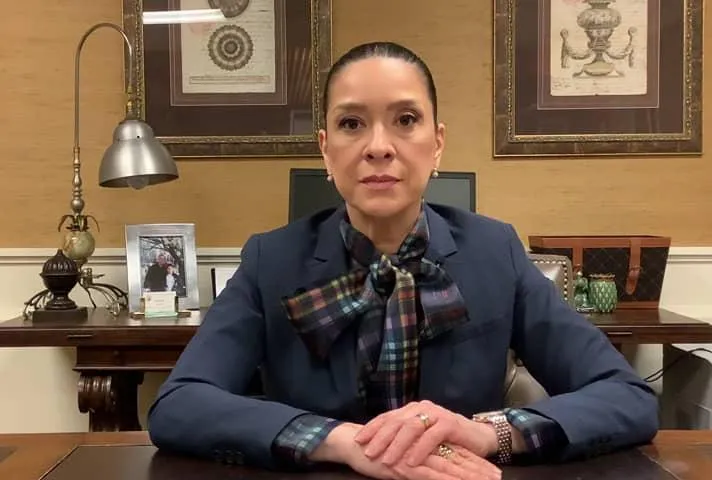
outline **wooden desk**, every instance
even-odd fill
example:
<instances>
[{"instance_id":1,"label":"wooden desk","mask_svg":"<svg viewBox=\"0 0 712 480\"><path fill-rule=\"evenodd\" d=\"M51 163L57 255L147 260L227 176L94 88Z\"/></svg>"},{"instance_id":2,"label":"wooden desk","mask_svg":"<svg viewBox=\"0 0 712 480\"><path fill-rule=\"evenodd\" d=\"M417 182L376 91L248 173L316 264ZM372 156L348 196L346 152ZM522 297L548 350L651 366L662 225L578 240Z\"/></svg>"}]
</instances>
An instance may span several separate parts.
<instances>
[{"instance_id":1,"label":"wooden desk","mask_svg":"<svg viewBox=\"0 0 712 480\"><path fill-rule=\"evenodd\" d=\"M191 459L156 453L145 432L124 432L118 433L46 434L0 435L0 449L13 452L0 462L0 478L16 480L65 479L80 480L100 478L104 480L176 480L244 478L260 480L353 480L364 478L341 469L308 474L294 474L256 470L243 467L222 465L212 461ZM652 444L626 452L609 454L591 460L556 466L504 468L503 480L560 480L574 478L591 479L605 478L609 480L709 480L712 469L712 431L662 431ZM84 468L78 468L76 456L84 446L96 446L100 445L114 446L97 453L91 461L84 464ZM645 471L635 468L635 464L646 466ZM148 446L136 448L124 448L120 446Z\"/></svg>"},{"instance_id":2,"label":"wooden desk","mask_svg":"<svg viewBox=\"0 0 712 480\"><path fill-rule=\"evenodd\" d=\"M34 324L19 317L0 324L0 347L39 347L44 346L75 347L77 352L75 370L79 372L78 401L80 412L90 412L90 431L140 430L137 411L137 389L143 379L144 372L171 370L180 354L199 326L206 310L196 311L191 318L172 319L132 320L125 313L117 318L112 317L105 309L90 310L88 319L83 322L63 322ZM664 310L620 310L610 315L591 315L590 320L604 332L615 345L626 344L712 343L712 325Z\"/></svg>"}]
</instances>

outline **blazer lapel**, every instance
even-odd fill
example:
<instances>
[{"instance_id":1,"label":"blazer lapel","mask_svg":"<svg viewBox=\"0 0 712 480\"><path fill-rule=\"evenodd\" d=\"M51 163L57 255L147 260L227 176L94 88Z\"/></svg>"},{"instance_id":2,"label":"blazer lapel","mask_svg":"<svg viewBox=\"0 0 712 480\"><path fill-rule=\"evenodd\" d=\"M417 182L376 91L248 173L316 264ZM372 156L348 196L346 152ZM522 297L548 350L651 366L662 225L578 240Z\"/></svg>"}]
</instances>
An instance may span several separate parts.
<instances>
[{"instance_id":1,"label":"blazer lapel","mask_svg":"<svg viewBox=\"0 0 712 480\"><path fill-rule=\"evenodd\" d=\"M307 261L306 276L307 289L320 285L349 272L349 260L340 231L340 223L344 214L344 208L339 208L319 226L313 257ZM337 392L347 406L351 419L362 418L364 414L363 408L358 400L357 392L357 370L354 346L356 342L356 328L347 328L335 341L331 347L328 358L332 381Z\"/></svg>"},{"instance_id":2,"label":"blazer lapel","mask_svg":"<svg viewBox=\"0 0 712 480\"><path fill-rule=\"evenodd\" d=\"M457 246L450 230L450 226L446 220L432 209L429 205L425 204L424 207L429 229L429 243L425 255L426 258L437 264L442 264L446 259L457 252Z\"/></svg>"},{"instance_id":3,"label":"blazer lapel","mask_svg":"<svg viewBox=\"0 0 712 480\"><path fill-rule=\"evenodd\" d=\"M348 272L348 257L340 231L340 223L344 214L343 208L339 208L320 225L317 234L316 244L312 258L307 260L307 264L306 279L308 288L318 285Z\"/></svg>"},{"instance_id":4,"label":"blazer lapel","mask_svg":"<svg viewBox=\"0 0 712 480\"><path fill-rule=\"evenodd\" d=\"M445 398L447 374L452 364L452 354L446 334L427 342L423 342L420 349L420 377L419 398L432 400L440 405ZM459 287L465 274L464 265L458 261L458 250L448 222L426 204L425 206L430 236L428 249L425 254L425 258L443 267Z\"/></svg>"}]
</instances>

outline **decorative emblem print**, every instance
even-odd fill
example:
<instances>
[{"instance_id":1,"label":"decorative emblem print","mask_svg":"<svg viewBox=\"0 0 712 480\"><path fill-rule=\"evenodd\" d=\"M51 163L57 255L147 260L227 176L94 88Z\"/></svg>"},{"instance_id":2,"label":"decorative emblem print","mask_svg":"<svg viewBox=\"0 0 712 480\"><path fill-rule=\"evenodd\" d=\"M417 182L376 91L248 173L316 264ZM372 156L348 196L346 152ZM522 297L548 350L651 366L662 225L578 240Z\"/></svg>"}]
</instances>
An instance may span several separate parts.
<instances>
[{"instance_id":1,"label":"decorative emblem print","mask_svg":"<svg viewBox=\"0 0 712 480\"><path fill-rule=\"evenodd\" d=\"M252 40L248 33L242 28L236 25L223 25L215 30L210 37L208 44L208 48L209 54L212 60L216 65L224 70L232 71L237 70L245 66L250 60L253 54L254 48Z\"/></svg>"},{"instance_id":2,"label":"decorative emblem print","mask_svg":"<svg viewBox=\"0 0 712 480\"><path fill-rule=\"evenodd\" d=\"M227 18L231 18L236 17L246 10L249 4L250 0L208 0L210 7L214 9L220 9L223 14Z\"/></svg>"}]
</instances>

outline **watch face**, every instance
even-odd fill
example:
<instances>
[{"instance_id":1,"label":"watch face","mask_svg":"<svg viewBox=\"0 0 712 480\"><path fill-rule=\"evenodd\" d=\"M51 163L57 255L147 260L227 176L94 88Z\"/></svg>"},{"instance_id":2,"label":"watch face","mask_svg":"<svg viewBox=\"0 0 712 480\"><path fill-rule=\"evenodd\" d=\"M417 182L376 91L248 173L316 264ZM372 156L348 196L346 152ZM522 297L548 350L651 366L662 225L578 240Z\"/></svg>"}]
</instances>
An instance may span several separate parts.
<instances>
[{"instance_id":1,"label":"watch face","mask_svg":"<svg viewBox=\"0 0 712 480\"><path fill-rule=\"evenodd\" d=\"M500 419L500 417L506 420L506 416L502 412L494 411L492 412L486 412L478 414L473 415L472 419L479 422L488 423L492 423Z\"/></svg>"}]
</instances>

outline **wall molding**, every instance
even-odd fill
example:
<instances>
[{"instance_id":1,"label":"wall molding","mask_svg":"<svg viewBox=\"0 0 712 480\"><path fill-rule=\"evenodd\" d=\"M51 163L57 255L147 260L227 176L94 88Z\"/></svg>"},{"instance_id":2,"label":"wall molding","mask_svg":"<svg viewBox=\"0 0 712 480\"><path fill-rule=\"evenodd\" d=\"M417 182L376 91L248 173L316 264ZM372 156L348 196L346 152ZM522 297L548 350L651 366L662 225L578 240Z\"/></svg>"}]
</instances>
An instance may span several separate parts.
<instances>
[{"instance_id":1,"label":"wall molding","mask_svg":"<svg viewBox=\"0 0 712 480\"><path fill-rule=\"evenodd\" d=\"M697 263L710 264L712 263L712 247L707 246L703 247L697 247L691 246L689 247L671 247L668 258L668 263L673 264L693 264Z\"/></svg>"},{"instance_id":2,"label":"wall molding","mask_svg":"<svg viewBox=\"0 0 712 480\"><path fill-rule=\"evenodd\" d=\"M0 266L11 265L42 265L50 257L56 253L56 249L48 248L0 248ZM685 247L671 247L668 258L668 264L712 264L712 246L697 247L693 246ZM241 260L241 248L211 248L197 248L197 256L198 264L218 264L238 265ZM91 258L89 263L96 266L115 265L126 265L125 248L97 248Z\"/></svg>"},{"instance_id":3,"label":"wall molding","mask_svg":"<svg viewBox=\"0 0 712 480\"><path fill-rule=\"evenodd\" d=\"M43 265L47 259L54 255L57 249L49 248L0 248L0 266L17 265ZM241 248L197 248L196 252L198 264L220 265L221 264L236 265L240 263ZM97 248L87 264L89 266L126 265L125 248Z\"/></svg>"}]
</instances>

